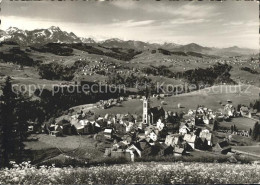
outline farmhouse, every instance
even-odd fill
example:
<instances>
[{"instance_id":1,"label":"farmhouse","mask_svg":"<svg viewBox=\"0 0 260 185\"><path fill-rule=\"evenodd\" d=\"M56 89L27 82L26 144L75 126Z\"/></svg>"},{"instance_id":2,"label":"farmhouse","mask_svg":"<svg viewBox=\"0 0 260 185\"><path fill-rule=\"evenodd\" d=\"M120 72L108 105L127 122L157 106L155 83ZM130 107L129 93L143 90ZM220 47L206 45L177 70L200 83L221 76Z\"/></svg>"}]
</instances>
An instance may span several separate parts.
<instances>
[{"instance_id":1,"label":"farmhouse","mask_svg":"<svg viewBox=\"0 0 260 185\"><path fill-rule=\"evenodd\" d=\"M213 136L212 138L212 133L209 133L207 129L206 132L204 129L202 132L201 130L199 137L202 139L206 139L207 143L208 146L212 146L212 140Z\"/></svg>"},{"instance_id":2,"label":"farmhouse","mask_svg":"<svg viewBox=\"0 0 260 185\"><path fill-rule=\"evenodd\" d=\"M119 149L115 151L112 150L111 153L111 157L116 158L125 158L130 161L134 161L132 160L134 159L132 155L133 155L132 151L120 149Z\"/></svg>"},{"instance_id":3,"label":"farmhouse","mask_svg":"<svg viewBox=\"0 0 260 185\"><path fill-rule=\"evenodd\" d=\"M108 139L111 139L112 138L113 130L114 129L105 129L104 132L104 137Z\"/></svg>"},{"instance_id":4,"label":"farmhouse","mask_svg":"<svg viewBox=\"0 0 260 185\"><path fill-rule=\"evenodd\" d=\"M141 151L138 147L133 144L127 148L126 151L130 151L131 150L134 154L136 157L141 157L142 155Z\"/></svg>"},{"instance_id":5,"label":"farmhouse","mask_svg":"<svg viewBox=\"0 0 260 185\"><path fill-rule=\"evenodd\" d=\"M171 154L173 154L173 149L175 149L171 146L169 146L164 143L162 143L161 145L160 143L160 148L159 155L163 156Z\"/></svg>"},{"instance_id":6,"label":"farmhouse","mask_svg":"<svg viewBox=\"0 0 260 185\"><path fill-rule=\"evenodd\" d=\"M189 134L185 134L183 140L187 142L192 148L193 149L198 148L198 139L196 135Z\"/></svg>"},{"instance_id":7,"label":"farmhouse","mask_svg":"<svg viewBox=\"0 0 260 185\"><path fill-rule=\"evenodd\" d=\"M181 144L182 140L181 138L182 138L181 136L177 134L178 135L174 134L169 134L171 135L167 135L165 140L165 144L168 146L173 146L171 147L179 146Z\"/></svg>"},{"instance_id":8,"label":"farmhouse","mask_svg":"<svg viewBox=\"0 0 260 185\"><path fill-rule=\"evenodd\" d=\"M234 117L235 113L235 109L232 104L226 104L224 107L224 114L230 117Z\"/></svg>"},{"instance_id":9,"label":"farmhouse","mask_svg":"<svg viewBox=\"0 0 260 185\"><path fill-rule=\"evenodd\" d=\"M185 125L184 125L179 129L179 133L182 135L184 135L190 133L190 129L187 125L186 123Z\"/></svg>"},{"instance_id":10,"label":"farmhouse","mask_svg":"<svg viewBox=\"0 0 260 185\"><path fill-rule=\"evenodd\" d=\"M223 141L218 143L213 147L213 151L219 153L224 154L228 154L226 153L231 152L231 148L227 141Z\"/></svg>"},{"instance_id":11,"label":"farmhouse","mask_svg":"<svg viewBox=\"0 0 260 185\"><path fill-rule=\"evenodd\" d=\"M185 149L183 148L175 147L173 151L174 156L181 156L185 154Z\"/></svg>"},{"instance_id":12,"label":"farmhouse","mask_svg":"<svg viewBox=\"0 0 260 185\"><path fill-rule=\"evenodd\" d=\"M240 111L241 116L249 116L249 114L250 112L248 107L246 106L241 106Z\"/></svg>"}]
</instances>

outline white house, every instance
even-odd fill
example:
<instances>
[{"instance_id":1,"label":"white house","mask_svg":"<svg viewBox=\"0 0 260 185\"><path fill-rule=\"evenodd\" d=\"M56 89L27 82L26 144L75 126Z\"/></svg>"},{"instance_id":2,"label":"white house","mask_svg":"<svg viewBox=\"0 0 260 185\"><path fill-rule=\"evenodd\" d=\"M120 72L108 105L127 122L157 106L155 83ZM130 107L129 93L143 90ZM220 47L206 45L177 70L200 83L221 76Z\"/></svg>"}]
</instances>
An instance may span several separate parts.
<instances>
[{"instance_id":1,"label":"white house","mask_svg":"<svg viewBox=\"0 0 260 185\"><path fill-rule=\"evenodd\" d=\"M158 137L156 133L153 131L151 133L150 131L149 137L151 140L156 141L157 141Z\"/></svg>"},{"instance_id":2,"label":"white house","mask_svg":"<svg viewBox=\"0 0 260 185\"><path fill-rule=\"evenodd\" d=\"M165 140L165 144L168 146L172 145L172 144L174 141L175 136L172 134L171 135L167 135Z\"/></svg>"},{"instance_id":3,"label":"white house","mask_svg":"<svg viewBox=\"0 0 260 185\"><path fill-rule=\"evenodd\" d=\"M127 148L126 151L130 151L128 152L133 151L131 153L136 155L140 157L141 157L141 152L136 146L132 144L132 145ZM131 154L131 159L133 162L133 158L134 158Z\"/></svg>"},{"instance_id":4,"label":"white house","mask_svg":"<svg viewBox=\"0 0 260 185\"><path fill-rule=\"evenodd\" d=\"M161 120L162 119L159 119L156 124L156 128L157 127L159 131L163 130L163 129L165 125Z\"/></svg>"},{"instance_id":5,"label":"white house","mask_svg":"<svg viewBox=\"0 0 260 185\"><path fill-rule=\"evenodd\" d=\"M194 150L196 146L195 147L196 143L197 137L196 135L186 134L185 133L183 140L187 142Z\"/></svg>"},{"instance_id":6,"label":"white house","mask_svg":"<svg viewBox=\"0 0 260 185\"><path fill-rule=\"evenodd\" d=\"M204 124L208 124L207 125L209 124L209 120L208 116L203 116L203 120Z\"/></svg>"},{"instance_id":7,"label":"white house","mask_svg":"<svg viewBox=\"0 0 260 185\"><path fill-rule=\"evenodd\" d=\"M182 135L184 135L190 132L190 129L185 125L184 125L179 129L179 133Z\"/></svg>"},{"instance_id":8,"label":"white house","mask_svg":"<svg viewBox=\"0 0 260 185\"><path fill-rule=\"evenodd\" d=\"M113 130L111 129L105 129L104 132L104 136L109 139L111 139L112 138L112 134Z\"/></svg>"},{"instance_id":9,"label":"white house","mask_svg":"<svg viewBox=\"0 0 260 185\"><path fill-rule=\"evenodd\" d=\"M202 139L206 139L207 140L207 144L210 146L212 146L212 137L213 139L212 133L208 132L210 131L205 130L203 131L201 131L199 137Z\"/></svg>"}]
</instances>

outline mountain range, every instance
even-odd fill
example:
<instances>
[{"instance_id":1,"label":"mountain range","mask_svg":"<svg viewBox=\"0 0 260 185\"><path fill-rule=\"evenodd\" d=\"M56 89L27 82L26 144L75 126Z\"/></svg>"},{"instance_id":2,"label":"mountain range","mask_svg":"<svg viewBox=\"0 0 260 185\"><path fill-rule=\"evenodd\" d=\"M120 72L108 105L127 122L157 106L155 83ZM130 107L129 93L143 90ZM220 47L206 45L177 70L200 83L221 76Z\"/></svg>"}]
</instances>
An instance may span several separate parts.
<instances>
[{"instance_id":1,"label":"mountain range","mask_svg":"<svg viewBox=\"0 0 260 185\"><path fill-rule=\"evenodd\" d=\"M85 43L93 45L102 45L103 47L116 48L123 48L139 50L149 50L161 48L167 50L171 52L194 52L211 55L226 56L232 56L249 55L258 53L258 51L256 50L244 48L240 48L236 46L227 48L220 48L204 47L199 45L195 43L191 43L186 45L180 45L173 43L165 43L161 44L157 43L149 43L147 42L130 40L126 41L115 38L110 39L103 41L98 42L91 38L84 38L76 36L73 32L68 33L55 26L51 26L50 28L46 29L37 29L29 31L27 30L22 30L15 27L10 27L5 31L0 29L0 41L13 41L17 43L22 46L41 45L49 43Z\"/></svg>"}]
</instances>

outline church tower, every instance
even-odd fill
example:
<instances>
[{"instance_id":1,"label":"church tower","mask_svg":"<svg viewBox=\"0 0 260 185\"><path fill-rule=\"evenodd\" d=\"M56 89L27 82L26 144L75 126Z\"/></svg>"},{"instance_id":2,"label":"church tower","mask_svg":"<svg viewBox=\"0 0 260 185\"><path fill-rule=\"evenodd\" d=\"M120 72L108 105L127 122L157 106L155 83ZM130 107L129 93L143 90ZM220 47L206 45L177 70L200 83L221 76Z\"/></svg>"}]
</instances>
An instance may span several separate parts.
<instances>
[{"instance_id":1,"label":"church tower","mask_svg":"<svg viewBox=\"0 0 260 185\"><path fill-rule=\"evenodd\" d=\"M143 103L143 123L146 124L150 124L150 102L149 97L145 97L147 98L144 98Z\"/></svg>"}]
</instances>

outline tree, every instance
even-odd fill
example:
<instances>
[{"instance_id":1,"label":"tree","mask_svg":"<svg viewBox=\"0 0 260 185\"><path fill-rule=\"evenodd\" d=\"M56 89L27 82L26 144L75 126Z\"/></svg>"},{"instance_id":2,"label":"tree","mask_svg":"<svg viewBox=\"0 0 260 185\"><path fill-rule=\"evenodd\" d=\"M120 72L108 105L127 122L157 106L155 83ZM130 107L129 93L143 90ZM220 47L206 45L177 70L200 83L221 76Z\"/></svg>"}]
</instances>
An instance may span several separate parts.
<instances>
[{"instance_id":1,"label":"tree","mask_svg":"<svg viewBox=\"0 0 260 185\"><path fill-rule=\"evenodd\" d=\"M14 124L14 117L13 112L14 108L15 94L12 90L11 78L8 76L6 79L3 90L3 94L1 98L2 100L1 108L2 130L2 143L1 147L3 154L3 163L4 167L9 165L9 160L10 156L14 153L14 135L15 131Z\"/></svg>"},{"instance_id":2,"label":"tree","mask_svg":"<svg viewBox=\"0 0 260 185\"><path fill-rule=\"evenodd\" d=\"M233 127L235 132L237 132L237 128L235 124L234 125Z\"/></svg>"},{"instance_id":3,"label":"tree","mask_svg":"<svg viewBox=\"0 0 260 185\"><path fill-rule=\"evenodd\" d=\"M234 131L234 126L232 124L230 129L231 131L232 134Z\"/></svg>"},{"instance_id":4,"label":"tree","mask_svg":"<svg viewBox=\"0 0 260 185\"><path fill-rule=\"evenodd\" d=\"M213 124L213 131L216 131L219 127L219 123L216 119Z\"/></svg>"},{"instance_id":5,"label":"tree","mask_svg":"<svg viewBox=\"0 0 260 185\"><path fill-rule=\"evenodd\" d=\"M252 134L252 129L250 128L249 132L249 136L253 135Z\"/></svg>"},{"instance_id":6,"label":"tree","mask_svg":"<svg viewBox=\"0 0 260 185\"><path fill-rule=\"evenodd\" d=\"M3 123L2 116L0 116L0 167L4 166L4 162L3 149L3 135L2 137L3 129ZM2 115L2 104L0 104L0 115Z\"/></svg>"},{"instance_id":7,"label":"tree","mask_svg":"<svg viewBox=\"0 0 260 185\"><path fill-rule=\"evenodd\" d=\"M252 132L252 136L251 136L253 140L256 140L258 138L259 132L259 124L260 123L256 122L253 128Z\"/></svg>"},{"instance_id":8,"label":"tree","mask_svg":"<svg viewBox=\"0 0 260 185\"><path fill-rule=\"evenodd\" d=\"M9 161L14 160L18 162L22 162L22 151L24 147L23 141L26 137L27 126L27 116L30 113L25 111L29 110L25 99L15 93L12 88L11 78L7 76L3 89L3 94L1 97L1 111L2 133L0 149L2 152L2 160L3 166L9 166Z\"/></svg>"}]
</instances>

